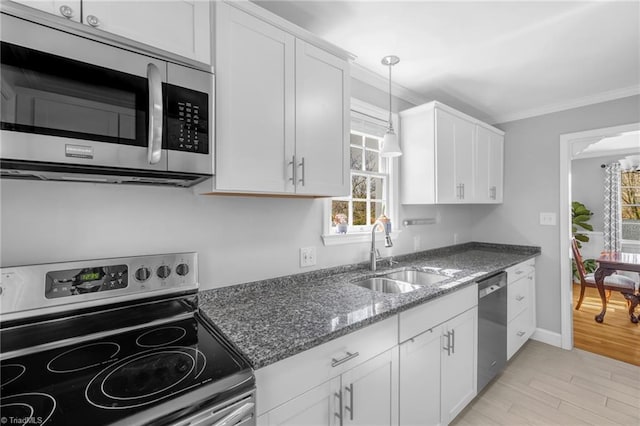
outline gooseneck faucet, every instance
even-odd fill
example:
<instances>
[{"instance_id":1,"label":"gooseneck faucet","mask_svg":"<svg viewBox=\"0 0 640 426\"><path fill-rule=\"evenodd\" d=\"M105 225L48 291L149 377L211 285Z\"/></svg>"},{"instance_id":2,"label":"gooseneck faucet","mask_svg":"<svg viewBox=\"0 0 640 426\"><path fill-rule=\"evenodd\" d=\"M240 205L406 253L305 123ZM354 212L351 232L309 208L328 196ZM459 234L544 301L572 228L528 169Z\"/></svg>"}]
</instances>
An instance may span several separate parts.
<instances>
[{"instance_id":1,"label":"gooseneck faucet","mask_svg":"<svg viewBox=\"0 0 640 426\"><path fill-rule=\"evenodd\" d=\"M371 242L370 263L370 267L371 271L376 271L377 265L377 260L380 256L378 251L375 246L375 233L379 224L384 231L385 235L385 247L392 247L393 245L389 232L389 228L386 223L378 219L373 225L371 235Z\"/></svg>"}]
</instances>

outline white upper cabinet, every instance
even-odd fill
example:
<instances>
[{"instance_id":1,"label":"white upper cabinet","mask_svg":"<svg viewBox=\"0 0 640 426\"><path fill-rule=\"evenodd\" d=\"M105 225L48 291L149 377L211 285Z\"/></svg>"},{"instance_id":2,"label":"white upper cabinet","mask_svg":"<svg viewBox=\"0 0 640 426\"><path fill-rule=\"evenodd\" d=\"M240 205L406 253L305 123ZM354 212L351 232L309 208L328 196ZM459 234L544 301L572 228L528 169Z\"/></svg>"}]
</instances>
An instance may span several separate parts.
<instances>
[{"instance_id":1,"label":"white upper cabinet","mask_svg":"<svg viewBox=\"0 0 640 426\"><path fill-rule=\"evenodd\" d=\"M473 195L473 144L475 128L474 124L440 109L436 109L435 113L436 119L436 138L435 142L437 175L435 196L439 203L468 203Z\"/></svg>"},{"instance_id":2,"label":"white upper cabinet","mask_svg":"<svg viewBox=\"0 0 640 426\"><path fill-rule=\"evenodd\" d=\"M66 18L72 21L79 22L81 21L81 0L66 0L62 1L54 0L12 0L16 3L20 3L39 10Z\"/></svg>"},{"instance_id":3,"label":"white upper cabinet","mask_svg":"<svg viewBox=\"0 0 640 426\"><path fill-rule=\"evenodd\" d=\"M436 101L401 112L401 141L404 154L401 158L401 203L406 204L444 204L497 203L502 202L503 158L503 132Z\"/></svg>"},{"instance_id":4,"label":"white upper cabinet","mask_svg":"<svg viewBox=\"0 0 640 426\"><path fill-rule=\"evenodd\" d=\"M186 0L148 1L142 0L120 1L88 0L59 1L19 0L18 2L98 29L110 33L200 62L211 65L211 47L210 2L205 0Z\"/></svg>"},{"instance_id":5,"label":"white upper cabinet","mask_svg":"<svg viewBox=\"0 0 640 426\"><path fill-rule=\"evenodd\" d=\"M337 56L251 13L220 1L216 6L216 82L217 86L216 171L214 191L321 196L347 195L349 191L348 139L349 125L349 65L347 57ZM255 5L247 4L242 7L253 9Z\"/></svg>"},{"instance_id":6,"label":"white upper cabinet","mask_svg":"<svg viewBox=\"0 0 640 426\"><path fill-rule=\"evenodd\" d=\"M323 194L346 195L349 191L349 138L349 92L348 88L349 70L346 61L315 47L308 43L298 39L296 45L296 158L299 165L296 192L302 194Z\"/></svg>"},{"instance_id":7,"label":"white upper cabinet","mask_svg":"<svg viewBox=\"0 0 640 426\"><path fill-rule=\"evenodd\" d=\"M504 135L482 126L477 126L476 143L475 147L477 160L475 173L475 202L480 203L502 203L503 197L503 163Z\"/></svg>"},{"instance_id":8,"label":"white upper cabinet","mask_svg":"<svg viewBox=\"0 0 640 426\"><path fill-rule=\"evenodd\" d=\"M215 181L217 190L246 191L258 190L266 192L294 192L294 161L295 79L295 37L267 23L233 7L220 3L216 12L216 80L217 84L216 155L217 160Z\"/></svg>"}]
</instances>

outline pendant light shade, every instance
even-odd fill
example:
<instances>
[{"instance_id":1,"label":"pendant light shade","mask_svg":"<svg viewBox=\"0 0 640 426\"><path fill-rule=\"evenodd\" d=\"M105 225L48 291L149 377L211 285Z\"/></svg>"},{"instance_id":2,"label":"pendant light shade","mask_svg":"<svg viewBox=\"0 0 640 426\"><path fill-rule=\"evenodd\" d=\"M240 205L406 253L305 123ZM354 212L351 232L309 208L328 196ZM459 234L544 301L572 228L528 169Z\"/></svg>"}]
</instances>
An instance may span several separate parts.
<instances>
[{"instance_id":1,"label":"pendant light shade","mask_svg":"<svg viewBox=\"0 0 640 426\"><path fill-rule=\"evenodd\" d=\"M398 139L393 127L392 118L391 99L392 101L391 90L391 68L400 61L397 56L387 56L382 59L382 64L389 67L389 113L388 128L383 140L380 155L383 157L396 157L402 155Z\"/></svg>"}]
</instances>

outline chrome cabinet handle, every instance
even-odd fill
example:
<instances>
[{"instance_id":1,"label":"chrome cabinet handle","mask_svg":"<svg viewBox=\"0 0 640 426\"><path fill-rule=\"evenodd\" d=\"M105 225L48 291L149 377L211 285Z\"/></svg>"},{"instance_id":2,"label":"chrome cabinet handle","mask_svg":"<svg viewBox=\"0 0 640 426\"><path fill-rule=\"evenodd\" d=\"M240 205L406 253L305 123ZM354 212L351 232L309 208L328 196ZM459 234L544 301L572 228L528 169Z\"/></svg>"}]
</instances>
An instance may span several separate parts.
<instances>
[{"instance_id":1,"label":"chrome cabinet handle","mask_svg":"<svg viewBox=\"0 0 640 426\"><path fill-rule=\"evenodd\" d=\"M454 354L455 354L455 329L451 330L451 353Z\"/></svg>"},{"instance_id":2,"label":"chrome cabinet handle","mask_svg":"<svg viewBox=\"0 0 640 426\"><path fill-rule=\"evenodd\" d=\"M149 63L147 69L149 96L148 115L149 113L148 144L148 160L149 164L156 164L161 160L162 137L163 117L162 94L162 80L160 72L158 68L155 64Z\"/></svg>"},{"instance_id":3,"label":"chrome cabinet handle","mask_svg":"<svg viewBox=\"0 0 640 426\"><path fill-rule=\"evenodd\" d=\"M526 296L519 295L514 298L518 301L522 301L525 297Z\"/></svg>"},{"instance_id":4,"label":"chrome cabinet handle","mask_svg":"<svg viewBox=\"0 0 640 426\"><path fill-rule=\"evenodd\" d=\"M342 392L340 389L340 392L338 392L334 393L334 397L338 398L338 412L334 412L334 416L338 418L339 422L339 426L343 426L342 406Z\"/></svg>"},{"instance_id":5,"label":"chrome cabinet handle","mask_svg":"<svg viewBox=\"0 0 640 426\"><path fill-rule=\"evenodd\" d=\"M448 356L452 355L451 354L451 336L450 332L447 332L446 336L447 340L447 342L446 346L443 346L443 349L447 351Z\"/></svg>"},{"instance_id":6,"label":"chrome cabinet handle","mask_svg":"<svg viewBox=\"0 0 640 426\"><path fill-rule=\"evenodd\" d=\"M66 5L62 5L59 9L61 15L69 19L73 17L73 10L70 6Z\"/></svg>"},{"instance_id":7,"label":"chrome cabinet handle","mask_svg":"<svg viewBox=\"0 0 640 426\"><path fill-rule=\"evenodd\" d=\"M517 336L520 337L521 337L526 333L523 331L519 331L518 333L517 331Z\"/></svg>"},{"instance_id":8,"label":"chrome cabinet handle","mask_svg":"<svg viewBox=\"0 0 640 426\"><path fill-rule=\"evenodd\" d=\"M305 159L306 158L302 157L299 167L301 167L301 178L299 181L303 187L305 184Z\"/></svg>"},{"instance_id":9,"label":"chrome cabinet handle","mask_svg":"<svg viewBox=\"0 0 640 426\"><path fill-rule=\"evenodd\" d=\"M359 352L349 353L351 352L346 352L346 356L340 359L338 359L332 358L332 361L331 366L334 367L338 366L346 362L359 356Z\"/></svg>"},{"instance_id":10,"label":"chrome cabinet handle","mask_svg":"<svg viewBox=\"0 0 640 426\"><path fill-rule=\"evenodd\" d=\"M92 15L88 15L86 18L89 25L93 27L97 27L100 25L100 21L99 20L96 16Z\"/></svg>"},{"instance_id":11,"label":"chrome cabinet handle","mask_svg":"<svg viewBox=\"0 0 640 426\"><path fill-rule=\"evenodd\" d=\"M349 406L345 406L345 410L349 412L351 422L354 418L353 401L353 383L352 383L347 387L345 387L345 391L349 392Z\"/></svg>"},{"instance_id":12,"label":"chrome cabinet handle","mask_svg":"<svg viewBox=\"0 0 640 426\"><path fill-rule=\"evenodd\" d=\"M293 155L291 161L287 163L287 166L291 166L291 177L287 180L291 181L292 185L295 185L296 181L296 162L295 155Z\"/></svg>"}]
</instances>

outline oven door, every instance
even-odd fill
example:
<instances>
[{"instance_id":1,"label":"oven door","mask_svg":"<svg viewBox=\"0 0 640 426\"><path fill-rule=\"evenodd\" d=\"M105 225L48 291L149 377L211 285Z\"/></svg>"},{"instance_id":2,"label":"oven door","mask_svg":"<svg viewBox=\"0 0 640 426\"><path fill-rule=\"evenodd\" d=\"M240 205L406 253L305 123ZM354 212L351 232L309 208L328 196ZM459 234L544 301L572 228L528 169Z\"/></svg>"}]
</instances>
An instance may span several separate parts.
<instances>
[{"instance_id":1,"label":"oven door","mask_svg":"<svg viewBox=\"0 0 640 426\"><path fill-rule=\"evenodd\" d=\"M13 17L2 13L1 89L1 121L2 137L1 158L6 159L167 171L167 150L162 151L163 109L162 89L167 80L167 66L165 62Z\"/></svg>"}]
</instances>

